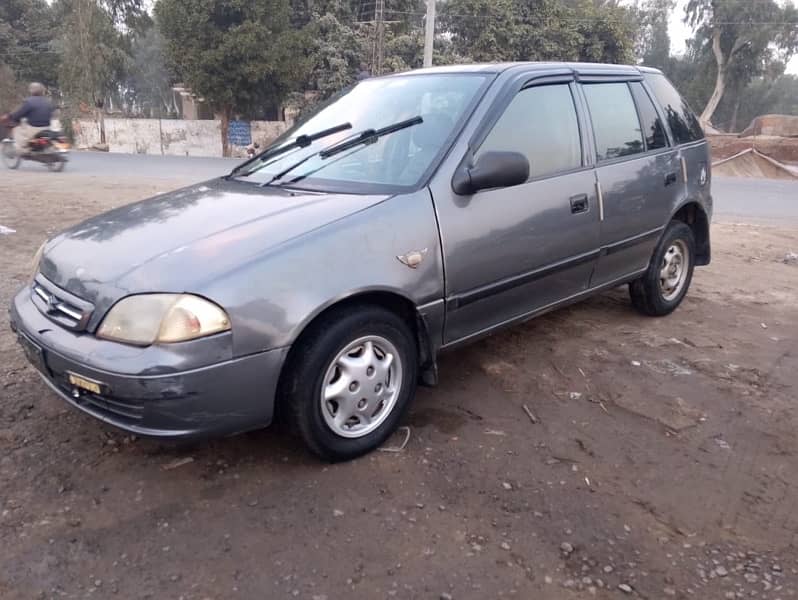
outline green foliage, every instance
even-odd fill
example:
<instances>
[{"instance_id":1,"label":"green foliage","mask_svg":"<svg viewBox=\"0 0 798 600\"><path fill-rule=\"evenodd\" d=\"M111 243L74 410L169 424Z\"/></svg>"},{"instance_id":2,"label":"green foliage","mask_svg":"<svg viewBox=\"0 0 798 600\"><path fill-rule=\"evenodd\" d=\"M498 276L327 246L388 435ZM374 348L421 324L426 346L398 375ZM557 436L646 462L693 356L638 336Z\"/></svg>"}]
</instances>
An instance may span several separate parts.
<instances>
[{"instance_id":1,"label":"green foliage","mask_svg":"<svg viewBox=\"0 0 798 600\"><path fill-rule=\"evenodd\" d=\"M57 56L54 51L53 42L56 31L56 21L54 12L45 0L1 0L0 5L0 64L5 63L11 70L17 80L23 82L38 81L50 87L55 86L57 79Z\"/></svg>"},{"instance_id":2,"label":"green foliage","mask_svg":"<svg viewBox=\"0 0 798 600\"><path fill-rule=\"evenodd\" d=\"M581 0L566 3L558 0L448 0L442 7L442 23L445 30L451 33L454 52L478 62L492 61L543 60L576 60L597 62L627 63L633 61L635 32L634 13L631 9L612 2Z\"/></svg>"},{"instance_id":3,"label":"green foliage","mask_svg":"<svg viewBox=\"0 0 798 600\"><path fill-rule=\"evenodd\" d=\"M701 118L709 121L727 90L737 94L753 79L783 65L798 49L798 14L791 3L783 7L773 0L689 0L686 9L686 20L697 29L694 41L699 53L712 54L714 65L710 72L715 80L713 92L707 101Z\"/></svg>"},{"instance_id":4,"label":"green foliage","mask_svg":"<svg viewBox=\"0 0 798 600\"><path fill-rule=\"evenodd\" d=\"M280 103L291 90L297 89L308 71L306 34L291 29L289 4L288 0L199 0L188 2L181 0L159 0L155 6L156 20L165 41L164 49L168 64L174 75L207 100L219 111L256 111L265 104L273 107Z\"/></svg>"},{"instance_id":5,"label":"green foliage","mask_svg":"<svg viewBox=\"0 0 798 600\"><path fill-rule=\"evenodd\" d=\"M370 41L362 26L344 24L334 12L328 12L322 15L317 15L305 28L306 38L309 42L308 55L310 66L309 76L305 85L306 89L319 92L320 99L326 98L354 82L361 71L366 69L366 57L369 52Z\"/></svg>"},{"instance_id":6,"label":"green foliage","mask_svg":"<svg viewBox=\"0 0 798 600\"><path fill-rule=\"evenodd\" d=\"M675 7L675 0L645 0L642 5L638 6L638 20L641 26L639 31L638 46L636 50L637 56L641 58L644 65L662 69L667 68L670 60L670 39L668 31L670 14Z\"/></svg>"},{"instance_id":7,"label":"green foliage","mask_svg":"<svg viewBox=\"0 0 798 600\"><path fill-rule=\"evenodd\" d=\"M24 87L16 78L14 73L11 68L7 65L0 63L0 113L4 113L9 111L16 107L22 100L24 96Z\"/></svg>"}]
</instances>

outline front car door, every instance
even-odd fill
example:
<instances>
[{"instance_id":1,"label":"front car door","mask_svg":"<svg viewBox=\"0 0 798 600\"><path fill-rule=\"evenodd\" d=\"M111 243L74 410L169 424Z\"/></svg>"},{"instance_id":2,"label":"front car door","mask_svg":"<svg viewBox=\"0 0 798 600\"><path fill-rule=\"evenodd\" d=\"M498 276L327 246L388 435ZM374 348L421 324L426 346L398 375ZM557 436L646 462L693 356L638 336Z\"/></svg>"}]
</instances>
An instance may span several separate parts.
<instances>
[{"instance_id":1,"label":"front car door","mask_svg":"<svg viewBox=\"0 0 798 600\"><path fill-rule=\"evenodd\" d=\"M600 234L601 253L590 286L597 287L626 279L631 275L646 269L658 239L679 196L684 193L678 151L669 144L664 124L640 81L584 82L581 87L591 119L596 159L596 176L601 197Z\"/></svg>"},{"instance_id":2,"label":"front car door","mask_svg":"<svg viewBox=\"0 0 798 600\"><path fill-rule=\"evenodd\" d=\"M593 171L585 156L582 133L585 126L576 108L574 82L570 75L546 79L545 83L522 81L485 113L483 130L477 129L468 146L474 158L487 151L513 151L523 153L530 162L530 177L525 184L509 188L486 190L467 196L458 196L442 187L433 188L444 254L446 298L445 344L457 342L525 316L587 289L598 252L598 214Z\"/></svg>"}]
</instances>

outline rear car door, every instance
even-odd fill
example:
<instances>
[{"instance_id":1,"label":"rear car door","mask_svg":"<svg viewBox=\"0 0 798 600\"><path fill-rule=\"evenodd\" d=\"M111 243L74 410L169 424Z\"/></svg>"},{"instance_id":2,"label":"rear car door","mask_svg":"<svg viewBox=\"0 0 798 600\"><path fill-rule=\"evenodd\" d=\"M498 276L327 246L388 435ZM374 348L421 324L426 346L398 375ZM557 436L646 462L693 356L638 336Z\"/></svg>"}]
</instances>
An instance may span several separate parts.
<instances>
[{"instance_id":1,"label":"rear car door","mask_svg":"<svg viewBox=\"0 0 798 600\"><path fill-rule=\"evenodd\" d=\"M698 118L678 92L661 72L644 72L644 78L648 89L659 106L674 145L678 147L683 179L685 183L684 198L701 201L703 205L711 207L710 185L711 175L709 147ZM703 253L708 260L709 247L698 248L699 256Z\"/></svg>"},{"instance_id":2,"label":"rear car door","mask_svg":"<svg viewBox=\"0 0 798 600\"><path fill-rule=\"evenodd\" d=\"M444 337L445 344L457 341L526 315L586 289L598 250L598 215L593 172L585 160L581 133L584 127L576 108L573 79L570 75L547 80L546 84L522 83L487 112L485 128L477 130L470 144L476 158L487 151L510 151L523 153L530 162L530 177L525 184L507 188L486 190L467 196L437 194L435 198L445 259L447 312Z\"/></svg>"},{"instance_id":3,"label":"rear car door","mask_svg":"<svg viewBox=\"0 0 798 600\"><path fill-rule=\"evenodd\" d=\"M596 174L600 205L600 238L601 252L590 285L596 287L619 281L646 268L658 239L678 198L684 193L678 151L669 143L663 121L640 81L614 81L608 82L583 83L581 87L591 120L596 160Z\"/></svg>"}]
</instances>

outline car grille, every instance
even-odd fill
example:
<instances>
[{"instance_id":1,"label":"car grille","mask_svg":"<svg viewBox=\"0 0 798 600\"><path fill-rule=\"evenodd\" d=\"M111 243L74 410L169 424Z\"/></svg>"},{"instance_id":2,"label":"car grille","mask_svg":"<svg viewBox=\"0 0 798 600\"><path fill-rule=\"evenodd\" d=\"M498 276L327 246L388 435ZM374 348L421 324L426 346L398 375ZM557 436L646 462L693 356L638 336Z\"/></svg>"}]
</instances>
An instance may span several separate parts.
<instances>
[{"instance_id":1,"label":"car grille","mask_svg":"<svg viewBox=\"0 0 798 600\"><path fill-rule=\"evenodd\" d=\"M32 296L34 303L39 310L50 319L71 330L80 331L84 330L93 311L93 305L59 288L41 275L37 275L32 285Z\"/></svg>"},{"instance_id":2,"label":"car grille","mask_svg":"<svg viewBox=\"0 0 798 600\"><path fill-rule=\"evenodd\" d=\"M93 413L111 418L115 421L122 421L128 424L135 424L143 418L144 406L140 401L122 399L96 394L82 390L75 394L75 389L67 380L62 380L57 383L62 391L71 398L74 403Z\"/></svg>"}]
</instances>

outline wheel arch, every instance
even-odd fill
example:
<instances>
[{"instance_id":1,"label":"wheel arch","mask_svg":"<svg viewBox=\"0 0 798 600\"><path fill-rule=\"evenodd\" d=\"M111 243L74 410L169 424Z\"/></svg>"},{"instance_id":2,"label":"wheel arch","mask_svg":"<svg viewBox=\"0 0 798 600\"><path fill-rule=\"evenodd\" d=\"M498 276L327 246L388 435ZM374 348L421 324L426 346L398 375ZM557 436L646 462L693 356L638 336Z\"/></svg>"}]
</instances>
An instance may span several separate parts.
<instances>
[{"instance_id":1,"label":"wheel arch","mask_svg":"<svg viewBox=\"0 0 798 600\"><path fill-rule=\"evenodd\" d=\"M432 385L437 384L437 370L435 350L427 321L418 309L417 304L407 296L393 289L367 289L353 292L345 296L331 300L313 311L303 323L297 327L290 343L290 347L280 371L280 381L296 358L295 350L301 346L302 339L317 326L336 312L344 308L360 305L378 306L390 311L400 317L409 327L417 344L420 380L423 384Z\"/></svg>"},{"instance_id":2,"label":"wheel arch","mask_svg":"<svg viewBox=\"0 0 798 600\"><path fill-rule=\"evenodd\" d=\"M696 248L696 265L700 266L709 265L711 258L710 233L709 226L709 219L706 212L699 202L693 201L688 201L680 206L672 215L671 219L683 222L691 228L695 240Z\"/></svg>"}]
</instances>

